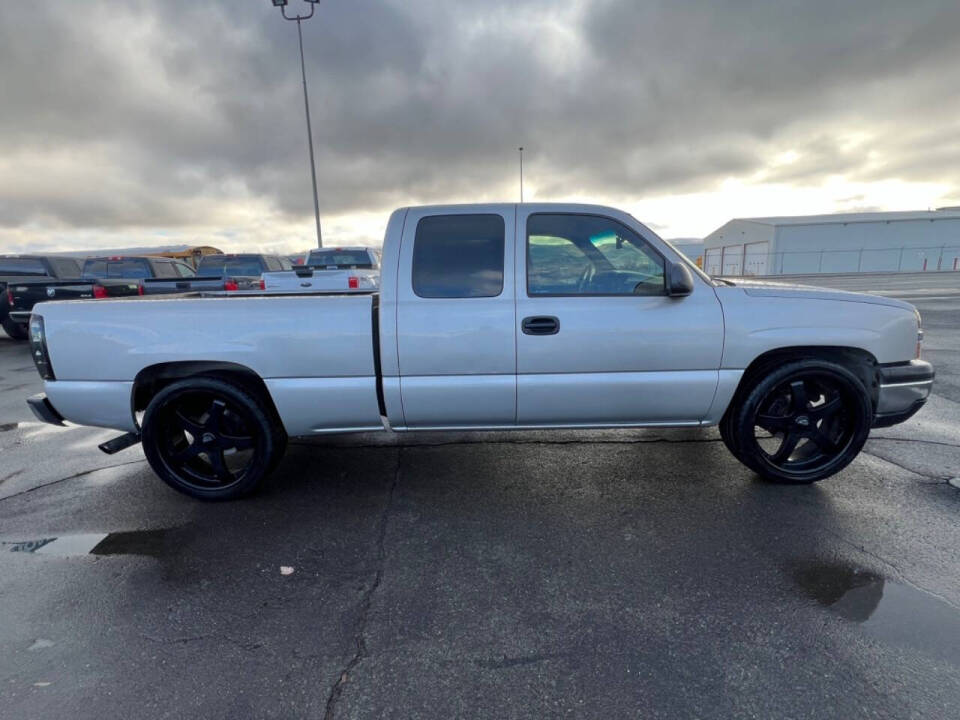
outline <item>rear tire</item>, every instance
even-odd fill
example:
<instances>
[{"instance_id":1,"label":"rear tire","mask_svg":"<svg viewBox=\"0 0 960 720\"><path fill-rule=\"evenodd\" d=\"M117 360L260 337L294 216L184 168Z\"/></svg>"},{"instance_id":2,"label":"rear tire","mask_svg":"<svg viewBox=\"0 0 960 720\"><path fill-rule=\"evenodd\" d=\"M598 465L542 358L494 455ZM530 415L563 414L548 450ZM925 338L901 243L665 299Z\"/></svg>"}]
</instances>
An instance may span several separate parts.
<instances>
[{"instance_id":1,"label":"rear tire","mask_svg":"<svg viewBox=\"0 0 960 720\"><path fill-rule=\"evenodd\" d=\"M4 330L12 339L20 341L27 340L29 336L27 328L9 318L2 319L2 326Z\"/></svg>"},{"instance_id":2,"label":"rear tire","mask_svg":"<svg viewBox=\"0 0 960 720\"><path fill-rule=\"evenodd\" d=\"M150 402L144 414L142 425L142 440L144 452L152 468L161 479L177 491L201 500L216 501L237 499L255 492L280 460L286 445L286 436L263 401L243 387L210 377L195 377L175 382L161 390Z\"/></svg>"},{"instance_id":3,"label":"rear tire","mask_svg":"<svg viewBox=\"0 0 960 720\"><path fill-rule=\"evenodd\" d=\"M805 484L816 482L842 470L860 453L869 433L873 416L872 402L862 382L845 367L825 360L805 359L790 362L753 377L728 410L720 424L721 436L731 453L763 478L776 483Z\"/></svg>"}]
</instances>

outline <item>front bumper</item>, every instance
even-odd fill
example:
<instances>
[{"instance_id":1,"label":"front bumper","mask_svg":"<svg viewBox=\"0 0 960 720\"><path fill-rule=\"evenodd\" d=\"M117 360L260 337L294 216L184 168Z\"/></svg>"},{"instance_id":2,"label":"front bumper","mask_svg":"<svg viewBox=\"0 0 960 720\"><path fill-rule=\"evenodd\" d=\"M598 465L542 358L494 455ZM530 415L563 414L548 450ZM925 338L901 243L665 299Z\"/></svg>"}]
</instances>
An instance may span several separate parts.
<instances>
[{"instance_id":1,"label":"front bumper","mask_svg":"<svg viewBox=\"0 0 960 720\"><path fill-rule=\"evenodd\" d=\"M908 363L881 366L879 370L880 385L873 427L885 427L904 422L915 414L925 403L930 393L935 375L933 367L928 361L914 360Z\"/></svg>"},{"instance_id":2,"label":"front bumper","mask_svg":"<svg viewBox=\"0 0 960 720\"><path fill-rule=\"evenodd\" d=\"M60 414L53 406L45 394L41 393L27 398L27 403L34 414L41 422L59 426L64 426L64 419Z\"/></svg>"}]
</instances>

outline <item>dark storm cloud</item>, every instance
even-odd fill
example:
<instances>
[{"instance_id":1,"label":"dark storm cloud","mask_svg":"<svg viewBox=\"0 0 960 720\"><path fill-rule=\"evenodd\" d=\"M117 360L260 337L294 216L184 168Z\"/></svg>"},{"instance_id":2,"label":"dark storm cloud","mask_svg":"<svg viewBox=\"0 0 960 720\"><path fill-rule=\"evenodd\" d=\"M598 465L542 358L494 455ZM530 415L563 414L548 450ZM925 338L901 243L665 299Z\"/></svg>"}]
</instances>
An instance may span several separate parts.
<instances>
[{"instance_id":1,"label":"dark storm cloud","mask_svg":"<svg viewBox=\"0 0 960 720\"><path fill-rule=\"evenodd\" d=\"M618 198L712 188L722 178L763 172L768 180L811 185L834 173L865 180L893 177L960 184L960 149L953 133L958 108L952 81L960 56L960 9L955 2L852 0L844 2L720 2L607 0L603 2L425 2L324 0L317 17L304 26L323 213L383 208L401 202L464 200L512 192L517 144L527 147L528 176L544 199L580 194ZM267 0L87 2L63 1L0 4L0 228L47 222L76 227L173 226L216 220L225 203L265 199L294 218L311 212L294 24L282 22ZM791 148L800 156L795 164L770 169L770 157ZM860 133L867 139L853 144L845 136Z\"/></svg>"}]
</instances>

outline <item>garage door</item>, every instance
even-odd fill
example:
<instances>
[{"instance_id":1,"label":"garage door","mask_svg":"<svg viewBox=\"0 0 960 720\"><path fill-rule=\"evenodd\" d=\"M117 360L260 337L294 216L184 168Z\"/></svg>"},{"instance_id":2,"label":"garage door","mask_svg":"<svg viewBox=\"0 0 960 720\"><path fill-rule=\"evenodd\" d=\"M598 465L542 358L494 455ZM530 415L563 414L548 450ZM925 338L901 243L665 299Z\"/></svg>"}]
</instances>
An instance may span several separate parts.
<instances>
[{"instance_id":1,"label":"garage door","mask_svg":"<svg viewBox=\"0 0 960 720\"><path fill-rule=\"evenodd\" d=\"M742 274L743 249L743 245L732 245L723 248L722 261L722 274L726 276L738 276Z\"/></svg>"},{"instance_id":2,"label":"garage door","mask_svg":"<svg viewBox=\"0 0 960 720\"><path fill-rule=\"evenodd\" d=\"M769 244L766 240L762 242L750 243L745 245L743 274L747 276L767 275L767 260Z\"/></svg>"},{"instance_id":3,"label":"garage door","mask_svg":"<svg viewBox=\"0 0 960 720\"><path fill-rule=\"evenodd\" d=\"M721 258L722 248L710 248L705 250L705 265L704 269L707 274L712 275L721 275Z\"/></svg>"}]
</instances>

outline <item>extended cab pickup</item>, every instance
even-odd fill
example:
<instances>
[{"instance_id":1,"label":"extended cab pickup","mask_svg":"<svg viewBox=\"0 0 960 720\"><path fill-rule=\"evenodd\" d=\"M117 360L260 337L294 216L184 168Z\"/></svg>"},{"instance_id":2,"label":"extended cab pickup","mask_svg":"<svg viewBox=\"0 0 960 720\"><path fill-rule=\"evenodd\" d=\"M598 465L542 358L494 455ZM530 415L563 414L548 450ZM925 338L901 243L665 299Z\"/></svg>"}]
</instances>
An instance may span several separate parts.
<instances>
[{"instance_id":1,"label":"extended cab pickup","mask_svg":"<svg viewBox=\"0 0 960 720\"><path fill-rule=\"evenodd\" d=\"M40 419L119 429L127 433L101 446L109 453L142 440L145 455L159 476L177 490L205 500L232 498L252 492L278 463L289 436L380 430L571 428L717 425L730 452L758 474L776 482L809 483L839 472L859 453L871 428L906 421L926 400L934 378L931 364L920 360L920 317L912 305L893 299L809 287L712 280L631 215L607 207L561 204L408 207L394 212L385 231L381 291L364 294L149 298L91 303L47 303L31 320L32 351L47 392L28 401Z\"/></svg>"},{"instance_id":2,"label":"extended cab pickup","mask_svg":"<svg viewBox=\"0 0 960 720\"><path fill-rule=\"evenodd\" d=\"M20 324L9 317L12 304L12 296L8 291L11 284L15 285L28 282L38 282L80 278L80 267L77 261L69 257L26 255L0 255L0 324L11 338L22 341L27 337L25 328Z\"/></svg>"}]
</instances>

